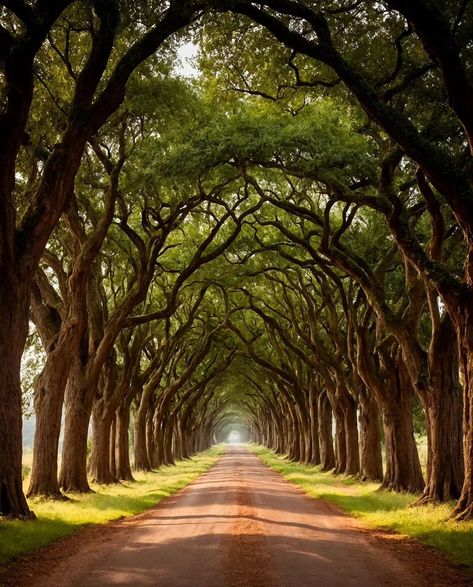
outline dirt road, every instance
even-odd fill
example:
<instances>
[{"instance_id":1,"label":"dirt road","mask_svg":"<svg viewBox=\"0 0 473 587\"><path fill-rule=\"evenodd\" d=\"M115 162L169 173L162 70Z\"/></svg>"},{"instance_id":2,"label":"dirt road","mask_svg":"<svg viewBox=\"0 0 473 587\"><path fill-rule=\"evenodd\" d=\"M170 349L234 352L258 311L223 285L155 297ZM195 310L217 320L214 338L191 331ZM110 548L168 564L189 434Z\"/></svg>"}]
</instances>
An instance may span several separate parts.
<instances>
[{"instance_id":1,"label":"dirt road","mask_svg":"<svg viewBox=\"0 0 473 587\"><path fill-rule=\"evenodd\" d=\"M28 580L28 585L39 587L106 587L110 586L203 587L280 587L417 586L429 583L431 587L448 583L423 580L418 569L402 561L356 526L355 522L325 503L311 499L263 465L257 458L241 446L230 449L214 468L185 489L156 508L123 524L110 533L104 533L85 544L81 544L72 555Z\"/></svg>"}]
</instances>

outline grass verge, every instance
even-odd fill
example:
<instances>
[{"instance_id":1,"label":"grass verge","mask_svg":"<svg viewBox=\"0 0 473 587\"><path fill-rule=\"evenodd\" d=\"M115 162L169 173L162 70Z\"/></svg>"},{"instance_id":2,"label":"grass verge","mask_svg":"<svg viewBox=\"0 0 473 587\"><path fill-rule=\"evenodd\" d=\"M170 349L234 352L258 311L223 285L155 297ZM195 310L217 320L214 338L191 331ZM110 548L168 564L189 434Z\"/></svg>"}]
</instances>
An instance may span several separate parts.
<instances>
[{"instance_id":1,"label":"grass verge","mask_svg":"<svg viewBox=\"0 0 473 587\"><path fill-rule=\"evenodd\" d=\"M411 494L401 494L380 490L378 483L360 482L357 479L320 471L320 467L304 465L292 462L263 447L250 446L251 450L268 466L281 474L288 480L300 487L311 497L323 499L338 506L344 511L357 518L370 527L388 529L416 538L425 544L439 549L455 562L473 568L473 522L458 523L448 519L453 509L454 504L432 505L409 507L418 497Z\"/></svg>"},{"instance_id":2,"label":"grass verge","mask_svg":"<svg viewBox=\"0 0 473 587\"><path fill-rule=\"evenodd\" d=\"M179 462L174 466L164 467L156 472L135 474L136 482L125 482L109 486L92 485L95 494L68 494L69 501L30 500L30 505L37 516L37 521L0 520L0 567L19 556L35 550L73 533L82 527L105 523L109 521L137 514L155 505L164 498L173 494L190 483L214 464L224 451L223 446L217 446L195 456L191 459Z\"/></svg>"}]
</instances>

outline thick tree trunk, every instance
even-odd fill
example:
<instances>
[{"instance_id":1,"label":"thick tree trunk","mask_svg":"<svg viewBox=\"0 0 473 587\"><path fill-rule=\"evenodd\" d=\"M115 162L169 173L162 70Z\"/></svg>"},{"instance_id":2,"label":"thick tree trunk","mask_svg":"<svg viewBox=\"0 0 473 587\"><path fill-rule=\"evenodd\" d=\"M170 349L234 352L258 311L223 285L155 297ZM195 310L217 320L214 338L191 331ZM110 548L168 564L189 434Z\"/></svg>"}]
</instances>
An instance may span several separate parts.
<instances>
[{"instance_id":1,"label":"thick tree trunk","mask_svg":"<svg viewBox=\"0 0 473 587\"><path fill-rule=\"evenodd\" d=\"M454 512L457 520L462 521L473 520L473 300L470 299L462 315L456 319L457 331L459 346L460 363L464 389L463 433L464 443L464 481L461 494Z\"/></svg>"},{"instance_id":2,"label":"thick tree trunk","mask_svg":"<svg viewBox=\"0 0 473 587\"><path fill-rule=\"evenodd\" d=\"M200 452L204 450L205 442L204 430L203 427L200 427L197 436L197 452Z\"/></svg>"},{"instance_id":3,"label":"thick tree trunk","mask_svg":"<svg viewBox=\"0 0 473 587\"><path fill-rule=\"evenodd\" d=\"M128 402L124 405L120 406L116 414L116 434L115 443L116 465L116 476L118 480L134 481L130 464L129 441L130 411L130 406Z\"/></svg>"},{"instance_id":4,"label":"thick tree trunk","mask_svg":"<svg viewBox=\"0 0 473 587\"><path fill-rule=\"evenodd\" d=\"M357 421L357 403L346 393L344 398L343 405L344 428L345 436L345 443L346 464L345 469L343 472L348 475L357 475L360 470L359 447Z\"/></svg>"},{"instance_id":5,"label":"thick tree trunk","mask_svg":"<svg viewBox=\"0 0 473 587\"><path fill-rule=\"evenodd\" d=\"M376 400L382 411L385 441L386 463L382 487L388 489L400 492L421 492L425 486L414 436L412 417L413 385L399 351L395 348L380 354L381 365L376 367L371 360L366 338L366 332L359 332L358 341L359 346L357 359L358 371L365 384Z\"/></svg>"},{"instance_id":6,"label":"thick tree trunk","mask_svg":"<svg viewBox=\"0 0 473 587\"><path fill-rule=\"evenodd\" d=\"M192 429L192 428L188 426L186 430L186 436L187 440L188 452L189 457L192 457L195 453L195 433Z\"/></svg>"},{"instance_id":7,"label":"thick tree trunk","mask_svg":"<svg viewBox=\"0 0 473 587\"><path fill-rule=\"evenodd\" d=\"M177 427L180 445L179 450L181 459L185 459L189 458L189 451L185 426L183 422L182 418L178 417L177 422Z\"/></svg>"},{"instance_id":8,"label":"thick tree trunk","mask_svg":"<svg viewBox=\"0 0 473 587\"><path fill-rule=\"evenodd\" d=\"M430 349L430 388L424 399L428 429L428 447L427 482L420 502L438 501L442 502L460 498L464 477L462 417L463 417L463 395L459 380L458 346L452 322L445 316Z\"/></svg>"},{"instance_id":9,"label":"thick tree trunk","mask_svg":"<svg viewBox=\"0 0 473 587\"><path fill-rule=\"evenodd\" d=\"M320 449L318 432L319 428L318 416L317 401L315 394L311 389L310 398L310 409L309 413L310 431L311 441L310 439L311 449L310 460L310 464L317 465L321 463Z\"/></svg>"},{"instance_id":10,"label":"thick tree trunk","mask_svg":"<svg viewBox=\"0 0 473 587\"><path fill-rule=\"evenodd\" d=\"M267 421L266 425L268 432L268 444L269 448L274 449L274 447L276 443L276 436L277 438L276 428L274 422L272 418L268 418Z\"/></svg>"},{"instance_id":11,"label":"thick tree trunk","mask_svg":"<svg viewBox=\"0 0 473 587\"><path fill-rule=\"evenodd\" d=\"M412 418L412 390L410 382L402 381L400 374L402 370L391 375L391 393L387 394L389 401L383 402L383 418L386 453L386 469L382 486L383 488L400 492L406 491L415 493L420 492L424 489L424 483L417 448L414 437Z\"/></svg>"},{"instance_id":12,"label":"thick tree trunk","mask_svg":"<svg viewBox=\"0 0 473 587\"><path fill-rule=\"evenodd\" d=\"M424 482L412 429L412 417L407 417L406 413L397 414L392 411L390 412L385 412L383 417L386 449L386 470L382 486L383 488L399 492L405 491L414 493L421 492L424 487Z\"/></svg>"},{"instance_id":13,"label":"thick tree trunk","mask_svg":"<svg viewBox=\"0 0 473 587\"><path fill-rule=\"evenodd\" d=\"M168 417L164 423L163 434L163 453L164 457L163 464L168 465L174 465L175 463L174 455L173 450L173 417Z\"/></svg>"},{"instance_id":14,"label":"thick tree trunk","mask_svg":"<svg viewBox=\"0 0 473 587\"><path fill-rule=\"evenodd\" d=\"M189 458L192 456L194 447L192 439L192 421L191 416L192 412L188 411L185 415L180 421L179 424L181 428L181 431L184 442L185 458Z\"/></svg>"},{"instance_id":15,"label":"thick tree trunk","mask_svg":"<svg viewBox=\"0 0 473 587\"><path fill-rule=\"evenodd\" d=\"M147 425L150 402L151 389L145 387L143 390L139 407L136 413L135 420L135 426L134 461L134 469L138 471L151 471L151 463L147 439L148 425Z\"/></svg>"},{"instance_id":16,"label":"thick tree trunk","mask_svg":"<svg viewBox=\"0 0 473 587\"><path fill-rule=\"evenodd\" d=\"M116 413L112 420L110 439L109 453L110 455L110 469L112 477L118 482L117 471L116 455L117 433L117 424Z\"/></svg>"},{"instance_id":17,"label":"thick tree trunk","mask_svg":"<svg viewBox=\"0 0 473 587\"><path fill-rule=\"evenodd\" d=\"M197 454L199 452L200 436L201 433L199 429L195 429L193 433L193 454Z\"/></svg>"},{"instance_id":18,"label":"thick tree trunk","mask_svg":"<svg viewBox=\"0 0 473 587\"><path fill-rule=\"evenodd\" d=\"M201 450L205 450L209 449L212 445L212 429L210 424L208 424L205 428L203 438L204 442Z\"/></svg>"},{"instance_id":19,"label":"thick tree trunk","mask_svg":"<svg viewBox=\"0 0 473 587\"><path fill-rule=\"evenodd\" d=\"M283 410L283 414L284 435L282 443L283 443L283 447L282 454L289 455L291 448L291 419L287 411L285 413Z\"/></svg>"},{"instance_id":20,"label":"thick tree trunk","mask_svg":"<svg viewBox=\"0 0 473 587\"><path fill-rule=\"evenodd\" d=\"M9 280L3 275L0 290L0 354L1 358L0 377L0 516L8 516L16 518L29 518L34 517L28 506L22 487L22 396L20 378L20 369L21 359L28 331L29 303L29 290L18 288L14 280Z\"/></svg>"},{"instance_id":21,"label":"thick tree trunk","mask_svg":"<svg viewBox=\"0 0 473 587\"><path fill-rule=\"evenodd\" d=\"M265 445L264 440L264 434L263 434L261 425L259 425L257 429L257 432L258 444Z\"/></svg>"},{"instance_id":22,"label":"thick tree trunk","mask_svg":"<svg viewBox=\"0 0 473 587\"><path fill-rule=\"evenodd\" d=\"M362 480L378 481L382 482L383 476L381 441L381 434L379 409L374 399L367 395L360 402L360 471Z\"/></svg>"},{"instance_id":23,"label":"thick tree trunk","mask_svg":"<svg viewBox=\"0 0 473 587\"><path fill-rule=\"evenodd\" d=\"M278 454L286 454L286 444L287 434L286 423L286 419L283 414L281 414L276 410L276 418L277 434L275 450Z\"/></svg>"},{"instance_id":24,"label":"thick tree trunk","mask_svg":"<svg viewBox=\"0 0 473 587\"><path fill-rule=\"evenodd\" d=\"M64 491L85 493L91 491L87 478L87 455L88 431L92 405L91 391L87 388L84 368L78 356L73 362L68 383L66 387L65 400L65 417L64 438L60 479L60 486Z\"/></svg>"},{"instance_id":25,"label":"thick tree trunk","mask_svg":"<svg viewBox=\"0 0 473 587\"><path fill-rule=\"evenodd\" d=\"M319 397L318 401L319 423L319 440L321 455L321 460L322 470L327 471L332 470L335 466L335 456L333 443L332 426L332 408L328 396L323 392Z\"/></svg>"},{"instance_id":26,"label":"thick tree trunk","mask_svg":"<svg viewBox=\"0 0 473 587\"><path fill-rule=\"evenodd\" d=\"M295 447L294 430L294 425L293 416L289 407L286 406L287 411L286 414L286 427L287 437L286 435L287 440L286 445L287 443L287 458L294 461L294 456L296 451Z\"/></svg>"},{"instance_id":27,"label":"thick tree trunk","mask_svg":"<svg viewBox=\"0 0 473 587\"><path fill-rule=\"evenodd\" d=\"M185 459L189 458L189 453L186 432L181 420L179 418L177 426L179 435L180 447L180 458Z\"/></svg>"},{"instance_id":28,"label":"thick tree trunk","mask_svg":"<svg viewBox=\"0 0 473 587\"><path fill-rule=\"evenodd\" d=\"M438 403L427 407L427 424L429 428L429 439L427 471L427 483L420 502L437 501L444 502L460 496L464 478L464 472L463 451L458 449L463 443L461 420L457 417L463 412L463 405L461 393L456 397L450 394L440 397Z\"/></svg>"},{"instance_id":29,"label":"thick tree trunk","mask_svg":"<svg viewBox=\"0 0 473 587\"><path fill-rule=\"evenodd\" d=\"M76 265L68 281L68 298L63 302L68 314L61 321L56 309L49 306L44 302L39 284L44 279L48 278L39 272L33 289L32 304L33 317L41 336L47 357L43 370L35 384L35 408L36 422L33 455L32 473L28 495L55 498L63 497L59 489L57 460L65 389L73 357L77 355L81 337L86 329L86 312L85 289L87 271L77 273Z\"/></svg>"},{"instance_id":30,"label":"thick tree trunk","mask_svg":"<svg viewBox=\"0 0 473 587\"><path fill-rule=\"evenodd\" d=\"M308 452L311 448L307 446L308 437L307 434L308 430L306 418L302 410L304 409L297 405L295 407L295 421L297 429L298 435L298 444L299 442L298 453L299 457L297 460L300 462L307 463Z\"/></svg>"},{"instance_id":31,"label":"thick tree trunk","mask_svg":"<svg viewBox=\"0 0 473 587\"><path fill-rule=\"evenodd\" d=\"M139 471L150 471L152 469L147 446L147 426L146 419L145 417L143 421L135 420L135 428L134 459L134 470Z\"/></svg>"},{"instance_id":32,"label":"thick tree trunk","mask_svg":"<svg viewBox=\"0 0 473 587\"><path fill-rule=\"evenodd\" d=\"M285 437L286 439L285 430L285 420L276 410L275 417L276 434L275 441L275 446L273 447L276 452L280 454L285 454Z\"/></svg>"},{"instance_id":33,"label":"thick tree trunk","mask_svg":"<svg viewBox=\"0 0 473 587\"><path fill-rule=\"evenodd\" d=\"M270 421L269 418L265 418L264 424L263 426L264 434L264 438L265 444L267 447L271 447L273 442L273 439L272 426Z\"/></svg>"},{"instance_id":34,"label":"thick tree trunk","mask_svg":"<svg viewBox=\"0 0 473 587\"><path fill-rule=\"evenodd\" d=\"M189 429L189 424L187 421L183 432L186 445L186 458L190 458L193 454L192 432Z\"/></svg>"},{"instance_id":35,"label":"thick tree trunk","mask_svg":"<svg viewBox=\"0 0 473 587\"><path fill-rule=\"evenodd\" d=\"M56 499L60 499L64 497L60 491L58 479L58 455L65 382L63 380L63 374L50 368L44 370L40 376L35 386L35 429L32 473L28 493L29 497L41 496ZM50 389L55 389L58 393L47 393Z\"/></svg>"},{"instance_id":36,"label":"thick tree trunk","mask_svg":"<svg viewBox=\"0 0 473 587\"><path fill-rule=\"evenodd\" d=\"M173 420L175 421L172 432L172 443L174 458L177 460L182 460L182 441L178 424L176 418Z\"/></svg>"},{"instance_id":37,"label":"thick tree trunk","mask_svg":"<svg viewBox=\"0 0 473 587\"><path fill-rule=\"evenodd\" d=\"M264 446L267 446L265 430L265 421L261 419L261 417L260 416L258 424L258 428L260 444Z\"/></svg>"},{"instance_id":38,"label":"thick tree trunk","mask_svg":"<svg viewBox=\"0 0 473 587\"><path fill-rule=\"evenodd\" d=\"M99 484L111 484L116 482L116 479L112 476L110 457L111 435L111 431L113 419L113 414L108 413L107 408L101 408L98 401L95 405L92 414L93 431L92 442L92 454L89 463L89 473L93 481Z\"/></svg>"},{"instance_id":39,"label":"thick tree trunk","mask_svg":"<svg viewBox=\"0 0 473 587\"><path fill-rule=\"evenodd\" d=\"M294 408L292 405L289 410L290 420L289 430L290 434L289 439L289 446L290 448L288 458L291 460L298 462L301 460L300 448L299 435L300 431L299 430L297 421L297 417L294 412Z\"/></svg>"},{"instance_id":40,"label":"thick tree trunk","mask_svg":"<svg viewBox=\"0 0 473 587\"><path fill-rule=\"evenodd\" d=\"M152 469L156 469L160 467L163 462L161 432L161 426L153 409L150 408L147 419L147 446L148 454Z\"/></svg>"},{"instance_id":41,"label":"thick tree trunk","mask_svg":"<svg viewBox=\"0 0 473 587\"><path fill-rule=\"evenodd\" d=\"M153 445L154 450L151 456L151 463L153 468L158 468L162 466L166 462L165 458L164 445L164 430L165 424L164 419L159 410L157 410L153 417L153 435L152 439Z\"/></svg>"}]
</instances>

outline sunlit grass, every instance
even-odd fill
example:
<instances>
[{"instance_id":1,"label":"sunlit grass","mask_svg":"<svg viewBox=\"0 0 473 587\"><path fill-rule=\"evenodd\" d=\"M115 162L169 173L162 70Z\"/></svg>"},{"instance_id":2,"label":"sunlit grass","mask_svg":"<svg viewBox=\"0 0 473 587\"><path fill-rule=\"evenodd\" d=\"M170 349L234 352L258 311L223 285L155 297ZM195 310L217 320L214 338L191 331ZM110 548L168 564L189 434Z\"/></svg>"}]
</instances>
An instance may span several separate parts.
<instances>
[{"instance_id":1,"label":"sunlit grass","mask_svg":"<svg viewBox=\"0 0 473 587\"><path fill-rule=\"evenodd\" d=\"M156 472L135 474L136 482L105 486L93 485L94 494L68 494L72 501L30 500L30 506L38 518L34 521L18 521L0 520L0 565L4 565L13 558L32 551L71 534L84 526L102 524L108 521L140 513L187 485L212 466L225 449L221 446L217 446L188 460L178 462L175 466L165 467Z\"/></svg>"},{"instance_id":2,"label":"sunlit grass","mask_svg":"<svg viewBox=\"0 0 473 587\"><path fill-rule=\"evenodd\" d=\"M287 479L302 488L308 495L331 502L371 527L390 529L415 538L446 553L453 561L473 568L473 522L458 523L449 519L454 507L453 503L441 505L430 505L415 507L411 505L419 496L379 490L379 483L360 482L356 479L320 471L319 467L298 464L289 461L262 447L250 446L251 450L257 454L264 463L280 473Z\"/></svg>"}]
</instances>

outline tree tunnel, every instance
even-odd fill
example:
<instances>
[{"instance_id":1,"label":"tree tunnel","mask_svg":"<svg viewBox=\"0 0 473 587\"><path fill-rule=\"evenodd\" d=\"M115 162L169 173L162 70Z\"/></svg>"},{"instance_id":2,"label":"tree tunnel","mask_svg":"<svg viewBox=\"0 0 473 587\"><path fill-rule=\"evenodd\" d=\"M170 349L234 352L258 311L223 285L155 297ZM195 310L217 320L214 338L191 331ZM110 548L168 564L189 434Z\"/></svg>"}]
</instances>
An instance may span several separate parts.
<instances>
[{"instance_id":1,"label":"tree tunnel","mask_svg":"<svg viewBox=\"0 0 473 587\"><path fill-rule=\"evenodd\" d=\"M0 515L24 518L32 516L22 486L22 411L34 411L36 424L29 497L60 498L69 491L89 492L91 481L109 484L181 460L231 436L265 445L294 460L381 483L385 489L418 493L420 503L457 501L457 520L473 518L473 235L471 31L471 4L388 1L384 3L282 0L278 2L235 0L222 2L81 0L54 2L0 2L0 399ZM196 78L185 77L177 64L178 49L191 37L197 49ZM419 436L428 442L425 463L419 458ZM62 422L64 435L61 459L58 454Z\"/></svg>"}]
</instances>

